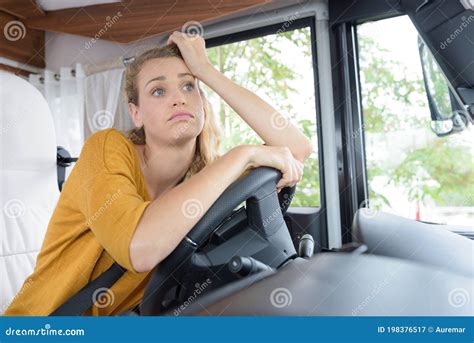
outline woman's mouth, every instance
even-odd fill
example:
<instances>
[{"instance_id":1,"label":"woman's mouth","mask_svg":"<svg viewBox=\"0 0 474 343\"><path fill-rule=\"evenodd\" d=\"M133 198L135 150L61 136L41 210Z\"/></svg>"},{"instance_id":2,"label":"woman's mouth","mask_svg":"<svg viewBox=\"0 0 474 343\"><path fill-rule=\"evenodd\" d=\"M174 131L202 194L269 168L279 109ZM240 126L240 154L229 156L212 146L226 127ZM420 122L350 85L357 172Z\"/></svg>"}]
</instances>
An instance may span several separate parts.
<instances>
[{"instance_id":1,"label":"woman's mouth","mask_svg":"<svg viewBox=\"0 0 474 343\"><path fill-rule=\"evenodd\" d=\"M177 112L173 113L169 119L169 121L175 120L179 120L193 118L195 117L189 112L179 111L181 112Z\"/></svg>"}]
</instances>

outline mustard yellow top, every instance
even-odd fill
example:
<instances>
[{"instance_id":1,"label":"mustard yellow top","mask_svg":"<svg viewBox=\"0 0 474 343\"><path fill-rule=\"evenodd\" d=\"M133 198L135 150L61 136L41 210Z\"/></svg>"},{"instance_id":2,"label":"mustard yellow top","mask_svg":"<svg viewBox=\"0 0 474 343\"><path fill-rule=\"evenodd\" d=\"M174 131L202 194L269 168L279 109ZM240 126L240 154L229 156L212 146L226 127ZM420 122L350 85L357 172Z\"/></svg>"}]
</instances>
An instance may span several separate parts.
<instances>
[{"instance_id":1,"label":"mustard yellow top","mask_svg":"<svg viewBox=\"0 0 474 343\"><path fill-rule=\"evenodd\" d=\"M85 315L115 315L131 309L139 303L151 273L138 273L132 268L129 252L130 241L144 211L151 201L140 167L140 162L133 143L122 133L114 129L107 129L91 135L85 143L77 162L63 187L59 200L48 225L47 232L33 272L26 280L4 315L20 315L43 316L48 315L88 283L104 272L116 261L127 270L124 274L96 304Z\"/></svg>"}]
</instances>

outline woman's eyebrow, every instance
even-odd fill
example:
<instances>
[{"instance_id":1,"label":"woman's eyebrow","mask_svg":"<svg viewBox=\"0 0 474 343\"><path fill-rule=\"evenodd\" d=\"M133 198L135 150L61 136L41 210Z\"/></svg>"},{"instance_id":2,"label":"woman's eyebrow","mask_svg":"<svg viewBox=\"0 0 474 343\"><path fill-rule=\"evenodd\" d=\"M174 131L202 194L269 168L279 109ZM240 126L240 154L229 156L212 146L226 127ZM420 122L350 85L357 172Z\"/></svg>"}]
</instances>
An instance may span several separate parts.
<instances>
[{"instance_id":1,"label":"woman's eyebrow","mask_svg":"<svg viewBox=\"0 0 474 343\"><path fill-rule=\"evenodd\" d=\"M154 81L161 80L159 81L164 80L166 80L166 77L164 76L157 76L159 77L155 77L151 79L146 83L145 87L150 83Z\"/></svg>"},{"instance_id":2,"label":"woman's eyebrow","mask_svg":"<svg viewBox=\"0 0 474 343\"><path fill-rule=\"evenodd\" d=\"M150 83L154 81L159 81L166 80L166 77L164 76L159 76L151 79L146 83L145 87ZM186 76L192 76L190 77L195 78L195 76L190 73L179 73L178 76L180 78L182 78Z\"/></svg>"},{"instance_id":3,"label":"woman's eyebrow","mask_svg":"<svg viewBox=\"0 0 474 343\"><path fill-rule=\"evenodd\" d=\"M192 76L190 77L195 78L195 76L190 73L179 73L178 76L179 77L181 78L187 76Z\"/></svg>"}]
</instances>

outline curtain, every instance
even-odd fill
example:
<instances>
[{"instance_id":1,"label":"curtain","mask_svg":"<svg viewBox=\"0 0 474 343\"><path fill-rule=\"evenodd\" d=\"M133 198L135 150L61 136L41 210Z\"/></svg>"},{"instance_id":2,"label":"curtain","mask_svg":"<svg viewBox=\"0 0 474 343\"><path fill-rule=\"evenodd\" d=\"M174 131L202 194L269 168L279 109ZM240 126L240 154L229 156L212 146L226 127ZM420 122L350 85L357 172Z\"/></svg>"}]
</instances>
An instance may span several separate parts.
<instances>
[{"instance_id":1,"label":"curtain","mask_svg":"<svg viewBox=\"0 0 474 343\"><path fill-rule=\"evenodd\" d=\"M87 65L75 64L74 72L68 67L60 68L59 75L50 70L44 70L42 74L29 74L29 80L45 97L50 107L55 127L57 145L63 147L68 150L72 157L78 157L80 153L85 140L92 134L102 129L113 128L125 132L134 127L128 111L128 105L124 95L124 67L121 59L102 65ZM68 174L72 168L67 168Z\"/></svg>"},{"instance_id":2,"label":"curtain","mask_svg":"<svg viewBox=\"0 0 474 343\"><path fill-rule=\"evenodd\" d=\"M124 94L124 68L117 68L95 73L86 77L85 82L85 119L84 136L87 137L97 131L113 127L120 131L126 131L133 128L133 123L128 113L127 103Z\"/></svg>"},{"instance_id":3,"label":"curtain","mask_svg":"<svg viewBox=\"0 0 474 343\"><path fill-rule=\"evenodd\" d=\"M73 75L72 68L66 67L60 69L58 79L54 71L48 70L44 70L43 75L33 74L29 75L29 82L33 84L44 96L50 108L52 114L55 127L57 145L65 148L74 157L79 156L84 140L84 85L85 75L82 65L76 64Z\"/></svg>"}]
</instances>

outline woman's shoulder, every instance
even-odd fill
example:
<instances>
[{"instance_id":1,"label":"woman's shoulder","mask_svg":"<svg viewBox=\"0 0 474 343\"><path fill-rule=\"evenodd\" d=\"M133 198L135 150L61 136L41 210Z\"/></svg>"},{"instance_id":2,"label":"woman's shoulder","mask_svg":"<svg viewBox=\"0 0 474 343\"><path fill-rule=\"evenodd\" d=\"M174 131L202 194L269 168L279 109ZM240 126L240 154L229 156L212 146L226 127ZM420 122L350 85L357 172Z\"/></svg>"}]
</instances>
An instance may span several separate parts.
<instances>
[{"instance_id":1,"label":"woman's shoulder","mask_svg":"<svg viewBox=\"0 0 474 343\"><path fill-rule=\"evenodd\" d=\"M113 128L102 130L89 136L84 145L80 155L79 159L91 160L111 172L123 170L124 167L127 167L134 171L135 155L133 144L127 137L126 134Z\"/></svg>"},{"instance_id":2,"label":"woman's shoulder","mask_svg":"<svg viewBox=\"0 0 474 343\"><path fill-rule=\"evenodd\" d=\"M127 143L128 139L126 136L126 134L114 128L108 128L110 129L101 130L94 133L87 138L84 145L91 145L100 146L106 143L111 144L115 144L113 143L120 144Z\"/></svg>"}]
</instances>

